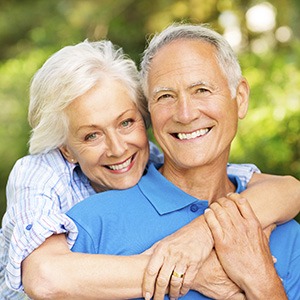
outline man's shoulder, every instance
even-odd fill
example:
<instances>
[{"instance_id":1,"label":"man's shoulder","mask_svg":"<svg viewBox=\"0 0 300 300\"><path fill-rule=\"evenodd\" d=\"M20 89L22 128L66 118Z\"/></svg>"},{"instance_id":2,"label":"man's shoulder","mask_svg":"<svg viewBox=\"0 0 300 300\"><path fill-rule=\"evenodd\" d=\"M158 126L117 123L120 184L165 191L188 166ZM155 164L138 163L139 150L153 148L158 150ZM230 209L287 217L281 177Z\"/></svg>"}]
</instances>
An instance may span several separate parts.
<instances>
[{"instance_id":1,"label":"man's shoulder","mask_svg":"<svg viewBox=\"0 0 300 300\"><path fill-rule=\"evenodd\" d=\"M287 254L289 250L293 252L297 251L300 255L300 225L297 221L293 220L288 221L288 222L278 225L274 231L272 233L270 239L270 244L271 248L275 249L279 249L286 253Z\"/></svg>"},{"instance_id":2,"label":"man's shoulder","mask_svg":"<svg viewBox=\"0 0 300 300\"><path fill-rule=\"evenodd\" d=\"M124 190L111 190L94 194L75 205L74 207L69 210L68 215L73 216L71 215L78 214L82 215L86 213L88 215L95 213L96 215L100 211L103 213L110 211L116 207L124 206L126 207L128 202L129 204L132 199L135 199L140 192L139 187L135 186Z\"/></svg>"},{"instance_id":3,"label":"man's shoulder","mask_svg":"<svg viewBox=\"0 0 300 300\"><path fill-rule=\"evenodd\" d=\"M281 234L285 234L300 235L300 224L294 219L282 224L281 224L276 227L275 232L277 232ZM299 241L300 243L300 240Z\"/></svg>"}]
</instances>

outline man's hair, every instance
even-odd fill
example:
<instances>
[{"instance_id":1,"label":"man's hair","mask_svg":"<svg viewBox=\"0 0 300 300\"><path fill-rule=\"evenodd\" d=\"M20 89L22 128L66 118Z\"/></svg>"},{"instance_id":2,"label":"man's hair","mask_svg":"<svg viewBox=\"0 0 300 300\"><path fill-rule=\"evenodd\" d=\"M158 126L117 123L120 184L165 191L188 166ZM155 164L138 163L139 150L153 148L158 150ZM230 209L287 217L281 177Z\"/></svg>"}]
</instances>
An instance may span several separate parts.
<instances>
[{"instance_id":1,"label":"man's hair","mask_svg":"<svg viewBox=\"0 0 300 300\"><path fill-rule=\"evenodd\" d=\"M30 100L28 116L28 120L32 129L29 144L29 152L32 154L45 153L61 146L65 143L68 132L68 120L65 110L70 103L91 89L99 82L105 78L109 78L122 82L127 88L132 99L136 104L142 115L146 124L148 125L149 119L145 97L143 95L140 85L139 74L135 64L132 60L125 56L121 48L114 46L111 42L103 40L104 41L93 42L85 41L76 45L66 46L51 56L36 73L32 80L30 90Z\"/></svg>"},{"instance_id":2,"label":"man's hair","mask_svg":"<svg viewBox=\"0 0 300 300\"><path fill-rule=\"evenodd\" d=\"M221 68L228 80L228 84L231 92L231 96L235 97L237 87L242 76L241 69L237 58L228 42L220 34L204 25L182 24L174 23L165 29L160 33L154 35L150 41L148 46L144 51L141 63L141 79L143 91L148 99L148 75L151 68L151 61L159 50L159 49L173 41L181 39L190 40L196 40L209 43L216 48L216 54L218 62Z\"/></svg>"}]
</instances>

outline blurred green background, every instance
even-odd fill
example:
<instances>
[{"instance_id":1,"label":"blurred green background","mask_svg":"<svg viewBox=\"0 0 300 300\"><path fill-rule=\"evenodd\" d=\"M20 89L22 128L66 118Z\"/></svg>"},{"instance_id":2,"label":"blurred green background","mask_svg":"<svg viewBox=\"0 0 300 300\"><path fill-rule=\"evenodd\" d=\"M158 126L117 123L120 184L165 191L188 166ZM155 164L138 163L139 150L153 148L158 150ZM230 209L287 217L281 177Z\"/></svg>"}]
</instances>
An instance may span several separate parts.
<instances>
[{"instance_id":1,"label":"blurred green background","mask_svg":"<svg viewBox=\"0 0 300 300\"><path fill-rule=\"evenodd\" d=\"M30 130L27 123L28 89L31 77L51 53L66 45L77 43L87 38L91 40L107 38L119 45L138 63L145 46L145 39L174 21L185 20L196 23L209 23L227 38L238 54L245 75L249 81L251 88L251 103L248 115L240 124L239 133L232 147L231 162L253 162L264 172L278 174L290 174L300 179L300 14L300 0L276 0L267 2L242 0L112 0L0 0L0 164L0 220L6 209L5 188L9 172L17 159L27 154L27 143ZM299 214L296 220L300 221Z\"/></svg>"}]
</instances>

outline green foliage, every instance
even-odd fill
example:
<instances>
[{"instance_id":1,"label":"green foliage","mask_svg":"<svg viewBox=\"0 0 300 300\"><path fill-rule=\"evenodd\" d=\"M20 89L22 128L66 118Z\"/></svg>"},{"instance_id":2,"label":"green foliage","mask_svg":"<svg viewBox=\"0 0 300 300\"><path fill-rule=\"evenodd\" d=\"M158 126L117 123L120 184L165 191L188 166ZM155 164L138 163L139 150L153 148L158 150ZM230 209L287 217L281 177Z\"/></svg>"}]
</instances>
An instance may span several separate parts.
<instances>
[{"instance_id":1,"label":"green foliage","mask_svg":"<svg viewBox=\"0 0 300 300\"><path fill-rule=\"evenodd\" d=\"M232 146L231 162L252 162L259 166L263 172L282 174L291 174L300 179L300 88L300 63L299 24L300 2L295 0L284 0L284 6L281 0L270 1L277 9L277 27L286 25L294 29L294 38L288 43L280 44L274 40L274 30L263 35L251 32L246 28L245 11L254 3L249 0L209 0L200 2L196 0L114 0L52 0L23 0L2 0L0 4L0 39L1 43L0 58L0 155L1 159L0 170L0 220L5 210L5 187L8 175L15 161L27 153L27 143L30 131L27 121L28 90L31 77L50 54L67 44L74 44L87 38L91 40L106 38L121 46L138 63L145 46L145 37L161 29L172 22L184 19L194 22L209 22L222 33L223 28L217 20L223 11L232 11L239 19L244 39L243 47L239 55L243 71L251 86L251 98L249 112L246 118L240 122L239 132ZM273 42L268 51L258 54L251 51L251 43L259 37Z\"/></svg>"},{"instance_id":2,"label":"green foliage","mask_svg":"<svg viewBox=\"0 0 300 300\"><path fill-rule=\"evenodd\" d=\"M300 100L300 74L299 70L300 60L300 45L295 43L289 51L283 50L280 55L274 51L263 57L258 57L251 53L247 53L241 56L241 62L244 68L244 74L249 81L251 88L251 96L249 112L245 120L241 121L238 134L233 144L231 159L240 162L247 160L256 163L265 172L280 174L292 174L300 179Z\"/></svg>"}]
</instances>

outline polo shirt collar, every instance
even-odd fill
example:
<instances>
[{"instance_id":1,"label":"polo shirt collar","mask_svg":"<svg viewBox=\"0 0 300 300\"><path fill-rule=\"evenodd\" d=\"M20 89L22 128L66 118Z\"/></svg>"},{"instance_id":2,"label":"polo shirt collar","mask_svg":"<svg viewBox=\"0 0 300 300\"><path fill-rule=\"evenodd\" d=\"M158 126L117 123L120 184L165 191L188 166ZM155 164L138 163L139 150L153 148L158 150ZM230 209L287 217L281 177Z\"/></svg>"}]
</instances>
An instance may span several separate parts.
<instances>
[{"instance_id":1,"label":"polo shirt collar","mask_svg":"<svg viewBox=\"0 0 300 300\"><path fill-rule=\"evenodd\" d=\"M208 207L208 200L200 200L186 193L166 179L158 170L162 166L160 165L149 164L147 172L142 178L138 184L139 188L144 195L157 211L160 215L165 214L178 210L179 210L190 205L195 202L201 204L205 207ZM240 193L244 190L243 186L238 176L229 175L229 179L233 182L236 187L236 193Z\"/></svg>"},{"instance_id":2,"label":"polo shirt collar","mask_svg":"<svg viewBox=\"0 0 300 300\"><path fill-rule=\"evenodd\" d=\"M164 177L157 169L153 164L150 164L147 171L147 174L143 176L138 185L141 191L144 195L157 211L160 215L172 212L176 210L179 210L197 201L198 203L202 202L208 208L208 201L204 200L200 200L186 193L173 184ZM161 166L160 164L158 168Z\"/></svg>"}]
</instances>

